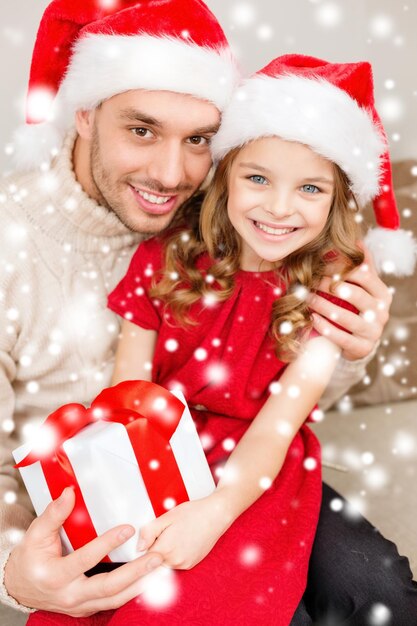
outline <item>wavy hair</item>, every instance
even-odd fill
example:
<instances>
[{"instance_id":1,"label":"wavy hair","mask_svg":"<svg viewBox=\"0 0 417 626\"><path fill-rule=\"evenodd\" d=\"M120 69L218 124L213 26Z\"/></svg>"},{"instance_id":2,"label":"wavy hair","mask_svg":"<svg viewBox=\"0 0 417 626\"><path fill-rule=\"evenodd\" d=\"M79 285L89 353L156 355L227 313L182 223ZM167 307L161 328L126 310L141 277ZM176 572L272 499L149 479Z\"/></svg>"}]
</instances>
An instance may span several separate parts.
<instances>
[{"instance_id":1,"label":"wavy hair","mask_svg":"<svg viewBox=\"0 0 417 626\"><path fill-rule=\"evenodd\" d=\"M239 269L241 246L239 237L228 217L227 210L229 173L240 148L234 148L222 159L217 168L205 195L199 193L186 203L175 220L175 228L163 237L165 263L160 275L156 277L150 295L160 299L170 310L177 323L183 325L199 323L190 313L191 306L199 301L208 303L227 300L234 290L236 273ZM276 354L283 362L289 362L296 357L303 337L311 330L313 322L304 294L316 290L325 273L326 264L336 256L341 268L336 280L332 280L331 292L348 272L362 263L365 255L357 243L360 233L355 217L359 208L350 190L348 178L340 168L334 164L334 191L330 210L324 229L315 239L285 258L285 263L277 262L276 271L277 277L285 286L285 293L274 302L271 321L270 332L276 344ZM198 268L198 261L206 252L214 262L204 271ZM282 322L287 322L284 333Z\"/></svg>"}]
</instances>

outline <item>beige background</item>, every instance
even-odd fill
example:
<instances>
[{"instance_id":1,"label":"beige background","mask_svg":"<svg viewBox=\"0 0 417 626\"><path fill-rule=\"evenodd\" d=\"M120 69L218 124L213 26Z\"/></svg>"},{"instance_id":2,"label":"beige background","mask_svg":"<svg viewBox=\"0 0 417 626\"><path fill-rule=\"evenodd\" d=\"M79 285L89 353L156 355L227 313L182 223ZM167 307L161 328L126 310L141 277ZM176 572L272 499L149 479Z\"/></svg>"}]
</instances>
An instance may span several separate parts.
<instances>
[{"instance_id":1,"label":"beige background","mask_svg":"<svg viewBox=\"0 0 417 626\"><path fill-rule=\"evenodd\" d=\"M390 141L392 156L396 159L417 156L417 74L415 66L417 58L417 0L208 0L207 4L215 12L239 55L242 65L249 73L264 65L275 56L288 52L301 52L336 61L370 60L374 65L377 101ZM14 129L23 120L23 105L32 48L40 16L47 5L47 0L3 0L0 4L0 74L3 87L0 102L0 171L7 167L5 149Z\"/></svg>"}]
</instances>

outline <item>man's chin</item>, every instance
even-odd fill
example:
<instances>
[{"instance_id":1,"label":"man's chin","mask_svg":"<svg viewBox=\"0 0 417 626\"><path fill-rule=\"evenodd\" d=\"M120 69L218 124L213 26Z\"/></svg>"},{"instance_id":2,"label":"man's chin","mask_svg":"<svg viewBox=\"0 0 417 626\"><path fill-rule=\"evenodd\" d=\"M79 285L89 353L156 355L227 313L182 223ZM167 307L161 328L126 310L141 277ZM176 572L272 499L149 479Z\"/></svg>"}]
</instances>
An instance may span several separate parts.
<instances>
[{"instance_id":1,"label":"man's chin","mask_svg":"<svg viewBox=\"0 0 417 626\"><path fill-rule=\"evenodd\" d=\"M151 236L158 234L167 228L171 223L175 215L175 211L173 211L168 214L163 215L147 214L144 213L136 217L127 217L119 216L119 218L127 228L128 227L131 231Z\"/></svg>"}]
</instances>

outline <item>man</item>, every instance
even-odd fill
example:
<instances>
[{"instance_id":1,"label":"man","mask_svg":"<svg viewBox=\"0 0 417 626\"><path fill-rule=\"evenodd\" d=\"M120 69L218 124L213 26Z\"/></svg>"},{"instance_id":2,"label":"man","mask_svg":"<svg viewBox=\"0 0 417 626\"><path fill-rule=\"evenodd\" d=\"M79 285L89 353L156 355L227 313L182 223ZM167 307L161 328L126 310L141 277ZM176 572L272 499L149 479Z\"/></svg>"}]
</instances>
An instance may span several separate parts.
<instances>
[{"instance_id":1,"label":"man","mask_svg":"<svg viewBox=\"0 0 417 626\"><path fill-rule=\"evenodd\" d=\"M20 483L10 453L48 413L68 401L88 404L110 380L113 354L119 330L117 320L106 307L106 297L124 273L131 256L142 236L165 229L179 208L201 185L212 166L208 143L219 126L221 110L238 78L225 36L215 18L199 0L101 2L54 0L44 13L33 56L28 103L28 121L37 126L33 145L21 134L16 147L20 161L30 171L7 179L1 192L2 210L1 258L0 393L2 436L0 486L4 495L0 513L0 562L5 575L0 600L24 611L29 607L83 616L122 605L139 593L141 576L160 564L160 556L149 554L110 572L87 578L83 574L134 533L129 525L115 528L70 555L62 557L58 530L73 508L75 495L68 489L35 520L27 498L19 492ZM364 365L372 356L389 313L390 295L370 263L352 273L351 301L362 313L371 309L376 314L373 324L315 295L311 300L319 332L328 333L344 352L325 400L328 404L362 376ZM347 331L338 330L329 320L336 318ZM321 287L328 291L329 278Z\"/></svg>"}]
</instances>

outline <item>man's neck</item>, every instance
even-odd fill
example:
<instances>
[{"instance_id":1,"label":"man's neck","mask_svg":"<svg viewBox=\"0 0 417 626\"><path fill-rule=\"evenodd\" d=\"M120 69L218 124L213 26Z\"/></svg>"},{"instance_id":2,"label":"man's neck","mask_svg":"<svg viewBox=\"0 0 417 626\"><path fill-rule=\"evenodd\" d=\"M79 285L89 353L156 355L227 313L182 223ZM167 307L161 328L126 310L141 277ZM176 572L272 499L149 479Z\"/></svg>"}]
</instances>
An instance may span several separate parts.
<instances>
[{"instance_id":1,"label":"man's neck","mask_svg":"<svg viewBox=\"0 0 417 626\"><path fill-rule=\"evenodd\" d=\"M98 202L100 202L99 195L91 177L90 160L90 151L88 143L77 134L74 144L72 156L72 160L75 177L85 192L93 199Z\"/></svg>"}]
</instances>

